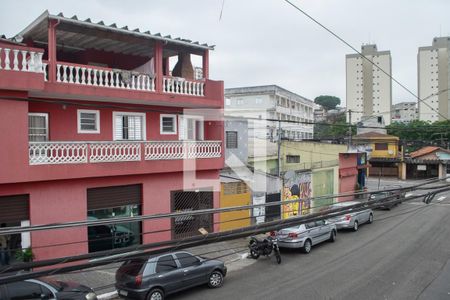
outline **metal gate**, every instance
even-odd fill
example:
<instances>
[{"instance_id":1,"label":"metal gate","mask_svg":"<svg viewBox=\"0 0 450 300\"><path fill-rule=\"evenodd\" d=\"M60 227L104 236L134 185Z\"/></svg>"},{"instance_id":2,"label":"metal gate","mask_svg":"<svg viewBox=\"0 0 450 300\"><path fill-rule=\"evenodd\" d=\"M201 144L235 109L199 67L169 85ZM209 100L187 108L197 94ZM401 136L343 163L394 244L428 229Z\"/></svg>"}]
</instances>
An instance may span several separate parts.
<instances>
[{"instance_id":1,"label":"metal gate","mask_svg":"<svg viewBox=\"0 0 450 300\"><path fill-rule=\"evenodd\" d=\"M199 229L202 228L209 232L213 232L213 214L204 214L200 215L188 216L173 217L171 221L172 225L172 238L177 239L189 237L201 234ZM185 212L213 208L213 192L176 191L171 192L171 200L172 212Z\"/></svg>"},{"instance_id":2,"label":"metal gate","mask_svg":"<svg viewBox=\"0 0 450 300\"><path fill-rule=\"evenodd\" d=\"M265 218L266 222L275 220L279 220L281 217L281 206L279 205L276 205L272 206L267 206L265 209ZM278 202L281 201L281 195L280 193L277 193L273 194L266 194L266 203L274 202Z\"/></svg>"}]
</instances>

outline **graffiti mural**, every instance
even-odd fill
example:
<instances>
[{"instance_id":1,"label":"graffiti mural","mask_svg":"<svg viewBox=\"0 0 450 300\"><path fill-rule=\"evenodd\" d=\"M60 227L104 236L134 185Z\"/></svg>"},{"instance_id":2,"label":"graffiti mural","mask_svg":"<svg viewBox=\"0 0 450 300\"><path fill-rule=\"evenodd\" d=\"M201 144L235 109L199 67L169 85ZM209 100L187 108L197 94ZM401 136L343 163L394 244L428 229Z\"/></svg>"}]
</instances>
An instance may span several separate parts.
<instances>
[{"instance_id":1,"label":"graffiti mural","mask_svg":"<svg viewBox=\"0 0 450 300\"><path fill-rule=\"evenodd\" d=\"M283 183L283 201L294 200L300 199L301 201L293 203L288 203L283 206L283 218L288 218L292 216L303 215L307 215L310 211L311 183L311 172L299 172L289 171L285 173Z\"/></svg>"}]
</instances>

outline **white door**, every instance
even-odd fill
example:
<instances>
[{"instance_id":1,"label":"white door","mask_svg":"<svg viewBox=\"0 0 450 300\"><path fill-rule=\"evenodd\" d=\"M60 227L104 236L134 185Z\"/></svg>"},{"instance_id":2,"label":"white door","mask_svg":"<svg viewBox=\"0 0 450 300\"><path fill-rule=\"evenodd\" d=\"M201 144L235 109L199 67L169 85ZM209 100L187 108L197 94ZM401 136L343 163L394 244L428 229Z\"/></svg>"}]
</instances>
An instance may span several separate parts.
<instances>
[{"instance_id":1,"label":"white door","mask_svg":"<svg viewBox=\"0 0 450 300\"><path fill-rule=\"evenodd\" d=\"M179 139L182 140L196 141L200 141L204 139L204 130L203 121L200 117L186 116L179 116Z\"/></svg>"},{"instance_id":2,"label":"white door","mask_svg":"<svg viewBox=\"0 0 450 300\"><path fill-rule=\"evenodd\" d=\"M29 113L28 118L29 142L47 142L49 138L48 121L48 113ZM45 146L36 145L29 148L29 153L31 161L42 163L47 161L47 151Z\"/></svg>"}]
</instances>

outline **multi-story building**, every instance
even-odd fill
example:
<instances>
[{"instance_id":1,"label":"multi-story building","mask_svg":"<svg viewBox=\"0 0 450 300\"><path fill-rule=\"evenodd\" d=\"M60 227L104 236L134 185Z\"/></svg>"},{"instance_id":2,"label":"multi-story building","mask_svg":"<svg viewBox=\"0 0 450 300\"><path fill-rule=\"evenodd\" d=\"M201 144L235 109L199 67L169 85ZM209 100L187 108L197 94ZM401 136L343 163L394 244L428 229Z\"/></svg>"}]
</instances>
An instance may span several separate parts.
<instances>
[{"instance_id":1,"label":"multi-story building","mask_svg":"<svg viewBox=\"0 0 450 300\"><path fill-rule=\"evenodd\" d=\"M394 104L392 107L392 122L395 122L408 123L414 120L417 120L418 116L417 102L399 102L401 103Z\"/></svg>"},{"instance_id":2,"label":"multi-story building","mask_svg":"<svg viewBox=\"0 0 450 300\"><path fill-rule=\"evenodd\" d=\"M390 51L377 51L377 45L362 45L361 52L364 57L358 54L352 54L346 55L346 89L347 109L352 111L351 118L352 123L359 122L363 116L382 115L387 125L390 125L391 117L392 96L391 63L391 56ZM347 115L347 122L349 119L349 115Z\"/></svg>"},{"instance_id":3,"label":"multi-story building","mask_svg":"<svg viewBox=\"0 0 450 300\"><path fill-rule=\"evenodd\" d=\"M219 187L219 173L223 166L223 122L187 112L186 108L223 109L223 82L209 79L209 53L213 47L188 40L110 25L56 15L45 12L18 34L14 40L0 40L0 140L0 221L8 226L20 226L100 219L123 216L134 216L218 207L221 187L213 188L216 182ZM209 231L216 230L218 216L201 216L126 223L119 226L94 226L25 233L11 238L13 249L32 247L36 260L73 255L131 245L179 238L198 234L198 228L202 227ZM191 53L203 57L202 79L194 81L194 72L190 59ZM170 62L177 57L178 61L173 66Z\"/></svg>"},{"instance_id":4,"label":"multi-story building","mask_svg":"<svg viewBox=\"0 0 450 300\"><path fill-rule=\"evenodd\" d=\"M432 122L445 120L450 118L450 37L434 38L432 46L424 47L419 47L417 59L418 61L418 91L419 97L422 101L418 103L419 117L420 120Z\"/></svg>"},{"instance_id":5,"label":"multi-story building","mask_svg":"<svg viewBox=\"0 0 450 300\"><path fill-rule=\"evenodd\" d=\"M292 121L290 122L281 122L282 137L286 139L296 140L309 139L313 139L313 125L304 123L314 123L314 105L313 101L275 85L269 85L267 86L260 86L236 88L230 88L225 90L225 114L231 116L249 118L249 136L273 140L277 138L279 122L275 121L266 121L267 119L271 120ZM262 119L260 121L254 119Z\"/></svg>"}]
</instances>

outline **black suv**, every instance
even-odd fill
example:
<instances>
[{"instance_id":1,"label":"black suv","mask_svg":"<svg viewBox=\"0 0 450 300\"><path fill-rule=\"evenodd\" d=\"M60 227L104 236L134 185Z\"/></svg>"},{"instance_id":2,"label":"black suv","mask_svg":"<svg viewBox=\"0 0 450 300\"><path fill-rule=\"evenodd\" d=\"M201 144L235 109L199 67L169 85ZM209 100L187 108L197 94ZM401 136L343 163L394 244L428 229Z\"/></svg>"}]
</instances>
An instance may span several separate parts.
<instances>
[{"instance_id":1,"label":"black suv","mask_svg":"<svg viewBox=\"0 0 450 300\"><path fill-rule=\"evenodd\" d=\"M118 225L99 225L95 226L88 226L88 241L89 252L108 250L132 245L135 238L135 235L129 229L124 226Z\"/></svg>"}]
</instances>

